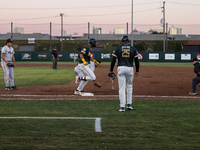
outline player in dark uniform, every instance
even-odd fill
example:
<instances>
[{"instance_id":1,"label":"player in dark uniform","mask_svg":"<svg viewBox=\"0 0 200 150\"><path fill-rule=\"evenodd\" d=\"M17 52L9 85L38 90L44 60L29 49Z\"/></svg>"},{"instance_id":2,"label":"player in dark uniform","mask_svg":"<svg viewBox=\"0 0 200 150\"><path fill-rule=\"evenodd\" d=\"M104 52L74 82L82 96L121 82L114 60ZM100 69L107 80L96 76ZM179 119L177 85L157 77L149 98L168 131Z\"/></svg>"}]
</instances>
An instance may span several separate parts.
<instances>
[{"instance_id":1,"label":"player in dark uniform","mask_svg":"<svg viewBox=\"0 0 200 150\"><path fill-rule=\"evenodd\" d=\"M192 63L195 67L194 66L194 71L197 75L197 77L193 78L192 83L192 92L189 93L189 95L197 95L196 90L196 86L199 85L200 87L200 63L199 63L197 58L193 58L191 61Z\"/></svg>"},{"instance_id":2,"label":"player in dark uniform","mask_svg":"<svg viewBox=\"0 0 200 150\"><path fill-rule=\"evenodd\" d=\"M96 79L96 77L94 73L89 67L88 65L90 62L91 61L95 62L99 67L100 65L100 63L94 59L90 57L91 55L90 50L92 47L96 47L97 42L96 39L92 38L90 38L87 46L86 44L81 51L81 53L79 55L80 61L79 59L78 66L81 71L83 75L83 77L80 77L79 80L83 80L82 81L78 87L75 91L74 94L81 95L84 87L87 83L89 81L93 81L93 84L98 87L101 87L101 84L100 83L95 81Z\"/></svg>"},{"instance_id":3,"label":"player in dark uniform","mask_svg":"<svg viewBox=\"0 0 200 150\"><path fill-rule=\"evenodd\" d=\"M138 54L137 50L133 47L129 45L128 46L129 41L129 37L126 35L125 34L122 38L122 45L117 47L113 52L112 56L113 56L111 64L110 71L112 73L117 58L118 62L118 67L117 71L118 79L119 90L120 108L119 112L124 112L125 110L126 98L125 87L127 90L127 109L131 110L133 109L131 105L132 103L132 85L134 74L136 78L137 77L139 72L139 65ZM136 70L135 75L134 73L133 64L133 60L135 60Z\"/></svg>"},{"instance_id":4,"label":"player in dark uniform","mask_svg":"<svg viewBox=\"0 0 200 150\"><path fill-rule=\"evenodd\" d=\"M52 70L58 69L57 68L57 62L59 59L57 51L57 49L55 46L54 49L52 52L52 64L53 62L52 66Z\"/></svg>"}]
</instances>

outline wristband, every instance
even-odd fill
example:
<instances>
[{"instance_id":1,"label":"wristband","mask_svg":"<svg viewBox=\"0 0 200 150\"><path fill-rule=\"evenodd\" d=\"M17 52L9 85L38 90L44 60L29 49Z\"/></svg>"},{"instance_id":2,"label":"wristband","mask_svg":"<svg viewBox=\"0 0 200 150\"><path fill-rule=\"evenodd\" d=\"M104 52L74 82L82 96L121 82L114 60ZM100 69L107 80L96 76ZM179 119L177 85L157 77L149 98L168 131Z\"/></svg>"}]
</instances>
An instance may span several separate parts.
<instances>
[{"instance_id":1,"label":"wristband","mask_svg":"<svg viewBox=\"0 0 200 150\"><path fill-rule=\"evenodd\" d=\"M85 59L84 58L80 59L83 61L81 62L85 62Z\"/></svg>"}]
</instances>

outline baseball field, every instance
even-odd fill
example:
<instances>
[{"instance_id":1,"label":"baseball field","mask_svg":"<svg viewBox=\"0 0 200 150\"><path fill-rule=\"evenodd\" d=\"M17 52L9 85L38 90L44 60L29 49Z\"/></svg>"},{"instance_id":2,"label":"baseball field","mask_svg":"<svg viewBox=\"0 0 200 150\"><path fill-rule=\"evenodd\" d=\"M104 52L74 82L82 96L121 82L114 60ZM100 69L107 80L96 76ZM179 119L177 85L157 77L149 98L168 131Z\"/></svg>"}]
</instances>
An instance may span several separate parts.
<instances>
[{"instance_id":1,"label":"baseball field","mask_svg":"<svg viewBox=\"0 0 200 150\"><path fill-rule=\"evenodd\" d=\"M95 73L98 81L102 84L102 88L95 87L92 83L88 83L85 88L85 91L94 93L94 97L87 97L77 96L73 94L76 87L74 82L75 74L73 70L76 65L75 63L58 62L58 70L51 70L51 62L26 62L22 63L17 63L17 67L14 69L15 77L15 83L19 90L11 91L4 91L3 69L0 69L0 131L0 149L10 149L17 150L26 149L30 150L41 149L55 150L60 149L76 149L80 150L97 149L178 149L200 149L200 117L200 96L189 96L188 93L191 92L191 81L195 76L192 63L141 63L140 72L139 76L134 79L133 90L133 111L127 110L123 113L118 111L119 107L117 78L114 82L115 89L113 91L111 82L107 75L109 72L110 63L105 63L95 69ZM200 88L197 88L197 93L200 93Z\"/></svg>"}]
</instances>

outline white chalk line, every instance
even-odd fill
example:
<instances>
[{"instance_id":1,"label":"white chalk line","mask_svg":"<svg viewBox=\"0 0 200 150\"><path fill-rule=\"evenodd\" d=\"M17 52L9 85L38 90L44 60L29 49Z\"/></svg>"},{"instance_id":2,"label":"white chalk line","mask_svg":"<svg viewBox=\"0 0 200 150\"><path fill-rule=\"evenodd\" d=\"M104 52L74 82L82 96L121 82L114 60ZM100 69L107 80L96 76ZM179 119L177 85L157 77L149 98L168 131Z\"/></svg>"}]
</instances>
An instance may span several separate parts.
<instances>
[{"instance_id":1,"label":"white chalk line","mask_svg":"<svg viewBox=\"0 0 200 150\"><path fill-rule=\"evenodd\" d=\"M95 132L102 132L101 125L101 118L97 118L85 117L0 117L0 119L75 119L80 120L78 119L87 120L95 120Z\"/></svg>"},{"instance_id":2,"label":"white chalk line","mask_svg":"<svg viewBox=\"0 0 200 150\"><path fill-rule=\"evenodd\" d=\"M12 95L8 94L0 94L1 97L43 97L42 99L34 99L37 100L64 100L66 99L62 97L64 97L68 98L72 100L98 100L94 98L102 97L109 97L113 98L117 97L118 99L119 95L95 95L91 97L95 97L93 98L87 99L79 99L77 98L82 96L72 95L24 95L10 94ZM200 96L161 96L145 95L133 95L132 98L172 98L189 99L200 99ZM0 98L0 100L6 100L6 98ZM7 100L14 100L11 98L7 98ZM25 99L23 100L31 100L27 98ZM45 98L44 97L47 97L47 99ZM75 98L72 98L73 97Z\"/></svg>"}]
</instances>

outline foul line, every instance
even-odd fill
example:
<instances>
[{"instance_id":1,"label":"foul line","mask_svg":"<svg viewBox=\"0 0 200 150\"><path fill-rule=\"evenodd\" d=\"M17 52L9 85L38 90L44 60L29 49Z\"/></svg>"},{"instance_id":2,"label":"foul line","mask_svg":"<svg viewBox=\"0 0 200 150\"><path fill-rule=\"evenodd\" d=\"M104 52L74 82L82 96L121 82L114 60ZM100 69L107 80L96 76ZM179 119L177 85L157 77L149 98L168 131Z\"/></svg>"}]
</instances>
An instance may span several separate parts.
<instances>
[{"instance_id":1,"label":"foul line","mask_svg":"<svg viewBox=\"0 0 200 150\"><path fill-rule=\"evenodd\" d=\"M78 97L82 97L83 96L71 95L22 95L12 94L14 95L10 94L0 94L1 97L44 97L41 99L34 99L37 100L64 100L63 96L64 97L69 98L70 96L70 99L83 100L95 100L95 98L100 97L114 97L112 98L117 97L118 99L119 95L95 95L91 97L89 98L91 99L86 98L88 99L78 99ZM200 96L161 96L145 95L133 95L132 98L172 98L189 99L200 99ZM0 98L0 100L7 100L4 98ZM10 98L8 98L6 99L9 100L14 100ZM31 100L27 98L25 99L23 100ZM46 97L47 99L43 98ZM58 98L60 99L55 99ZM50 98L52 99L49 99Z\"/></svg>"},{"instance_id":2,"label":"foul line","mask_svg":"<svg viewBox=\"0 0 200 150\"><path fill-rule=\"evenodd\" d=\"M101 118L97 118L83 117L0 117L0 119L75 119L90 120L95 120L95 132L102 132L101 125Z\"/></svg>"}]
</instances>

